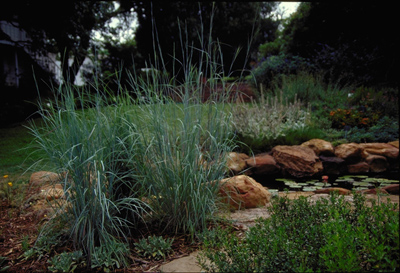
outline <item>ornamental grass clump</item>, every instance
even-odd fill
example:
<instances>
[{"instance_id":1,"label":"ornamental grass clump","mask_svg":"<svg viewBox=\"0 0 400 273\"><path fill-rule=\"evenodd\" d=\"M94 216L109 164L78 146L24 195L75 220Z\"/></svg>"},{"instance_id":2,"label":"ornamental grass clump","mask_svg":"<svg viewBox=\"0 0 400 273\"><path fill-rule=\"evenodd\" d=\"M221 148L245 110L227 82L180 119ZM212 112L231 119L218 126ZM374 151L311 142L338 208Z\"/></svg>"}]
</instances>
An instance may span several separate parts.
<instances>
[{"instance_id":1,"label":"ornamental grass clump","mask_svg":"<svg viewBox=\"0 0 400 273\"><path fill-rule=\"evenodd\" d=\"M331 193L330 198L324 198L312 203L304 197L294 200L283 197L276 198L271 207L271 217L266 219L258 219L256 225L247 232L244 237L237 236L233 230L225 229L219 229L204 239L204 248L200 258L200 264L208 272L326 272L354 272L375 271L394 272L399 270L400 251L399 244L399 213L397 204L380 202L373 202L371 207L365 204L366 198L361 194L355 192L353 204L345 200L344 196L340 196L336 193Z\"/></svg>"},{"instance_id":2,"label":"ornamental grass clump","mask_svg":"<svg viewBox=\"0 0 400 273\"><path fill-rule=\"evenodd\" d=\"M43 123L41 127L31 126L32 132L36 138L36 142L40 150L46 152L48 161L54 169L63 174L62 184L65 192L66 203L59 202L60 215L57 219L64 223L75 248L84 250L84 254L88 257L89 264L96 260L95 247L117 243L121 238L126 241L130 230L139 219L150 210L147 204L140 200L141 196L136 182L134 169L130 168L135 156L133 148L127 153L125 147L133 145L136 140L134 132L134 126L128 126L126 120L126 113L122 107L106 106L105 94L101 92L99 84L96 93L92 94L85 90L76 95L73 86L66 85L62 88L58 89L56 99L51 107L41 109ZM117 253L112 254L120 259L121 264L125 263L125 253L119 253L117 248ZM78 109L86 105L91 105L86 109ZM86 97L92 97L91 101Z\"/></svg>"},{"instance_id":3,"label":"ornamental grass clump","mask_svg":"<svg viewBox=\"0 0 400 273\"><path fill-rule=\"evenodd\" d=\"M109 100L109 94L116 94L98 79L88 88L78 88L66 83L55 90L55 99L51 104L39 109L44 123L39 128L32 123L30 127L40 151L44 151L51 166L64 177L62 183L65 193L66 202L59 202L58 220L64 225L76 250L82 249L88 265L98 265L103 262L96 249L109 249L114 260L120 265L126 265L127 252L111 246L127 242L128 237L133 235L138 222L143 222L174 234L183 233L192 237L206 226L206 222L217 209L218 199L218 181L224 177L226 152L233 150L233 137L227 98L232 96L234 84L227 85L222 79L230 74L224 70L219 44L206 39L201 34L201 48L195 48L182 38L184 59L176 60L176 67L183 75L180 81L174 74L158 73L165 70L163 58L157 55L155 63L149 65L150 76L141 77L131 73L129 90L118 90L118 95ZM216 82L221 82L224 93L203 102L205 88L216 89ZM203 75L207 75L213 80L207 83L202 80ZM194 51L198 51L199 59L193 60ZM138 94L137 99L131 98L131 92Z\"/></svg>"},{"instance_id":4,"label":"ornamental grass clump","mask_svg":"<svg viewBox=\"0 0 400 273\"><path fill-rule=\"evenodd\" d=\"M186 40L181 42L185 47L184 60L175 60L183 74L182 80L172 79L159 73L151 76L149 81L145 81L132 75L131 80L132 89L141 90L149 103L137 105L135 109L143 113L138 125L139 142L137 146L140 150L139 155L135 163L143 184L147 190L153 210L152 219L159 224L161 229L175 233L181 232L192 235L206 227L206 221L217 209L217 199L218 183L212 183L223 179L226 170L225 165L226 152L232 151L234 144L229 109L228 98L232 96L234 85L221 80L224 76L229 76L229 72L223 71L222 58L219 44L201 37L202 48L195 48L188 45ZM204 102L204 93L206 89L216 90L217 81L225 92ZM164 70L162 59L151 66L160 71ZM208 75L211 80L205 83L202 79L203 75ZM193 60L196 51L199 59ZM192 65L197 62L196 66Z\"/></svg>"}]
</instances>

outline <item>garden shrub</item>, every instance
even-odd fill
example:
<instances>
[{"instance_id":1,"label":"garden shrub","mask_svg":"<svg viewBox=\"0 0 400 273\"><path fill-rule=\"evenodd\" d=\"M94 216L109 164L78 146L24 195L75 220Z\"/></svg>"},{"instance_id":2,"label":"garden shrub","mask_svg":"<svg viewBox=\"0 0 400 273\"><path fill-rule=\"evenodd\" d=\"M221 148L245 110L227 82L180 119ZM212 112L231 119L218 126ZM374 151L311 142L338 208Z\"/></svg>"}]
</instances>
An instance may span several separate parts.
<instances>
[{"instance_id":1,"label":"garden shrub","mask_svg":"<svg viewBox=\"0 0 400 273\"><path fill-rule=\"evenodd\" d=\"M384 142L382 143L393 141L399 139L399 123L398 119L390 118L387 116L382 117L377 123L369 128L358 128L357 126L349 129L345 134L345 138L350 142L362 143L375 142Z\"/></svg>"},{"instance_id":2,"label":"garden shrub","mask_svg":"<svg viewBox=\"0 0 400 273\"><path fill-rule=\"evenodd\" d=\"M267 98L261 97L260 102L254 102L247 104L237 105L232 111L234 126L239 148L248 152L265 152L277 145L296 145L313 138L319 138L323 137L323 132L317 128L313 127L310 117L310 108L304 108L301 102L295 98L295 102L291 103L284 99L282 94L273 98Z\"/></svg>"},{"instance_id":3,"label":"garden shrub","mask_svg":"<svg viewBox=\"0 0 400 273\"><path fill-rule=\"evenodd\" d=\"M376 124L380 116L379 113L373 113L364 108L363 110L351 109L340 109L340 108L336 110L330 111L330 118L332 122L332 128L341 129L345 127L352 127L367 128L372 126Z\"/></svg>"},{"instance_id":4,"label":"garden shrub","mask_svg":"<svg viewBox=\"0 0 400 273\"><path fill-rule=\"evenodd\" d=\"M352 91L351 96L349 99L350 106L354 108L361 108L366 109L377 114L381 118L382 116L397 117L398 119L399 113L399 108L398 101L399 97L398 93L398 89L390 88L377 88L367 87L361 86Z\"/></svg>"},{"instance_id":5,"label":"garden shrub","mask_svg":"<svg viewBox=\"0 0 400 273\"><path fill-rule=\"evenodd\" d=\"M331 272L348 271L380 271L393 272L398 270L400 254L399 241L399 213L397 204L373 202L372 207L365 206L366 198L360 194L354 194L354 207L341 196L336 193L331 193L330 198L319 200L313 205L304 196L296 200L291 200L286 197L280 197L274 200L271 209L272 217L265 219L258 219L256 225L249 230L245 235L240 237L231 229L217 229L211 237L205 234L203 248L199 260L202 267L208 272L304 272L327 271ZM207 264L206 259L212 262Z\"/></svg>"},{"instance_id":6,"label":"garden shrub","mask_svg":"<svg viewBox=\"0 0 400 273\"><path fill-rule=\"evenodd\" d=\"M173 251L171 247L174 240L170 238L166 239L160 236L148 236L148 238L146 239L140 239L139 242L134 244L136 249L139 253L143 257L157 260L163 258L165 259L168 254Z\"/></svg>"},{"instance_id":7,"label":"garden shrub","mask_svg":"<svg viewBox=\"0 0 400 273\"><path fill-rule=\"evenodd\" d=\"M252 71L254 77L257 84L263 84L266 88L270 88L273 80L277 81L281 75L286 75L293 74L302 69L311 69L311 64L307 59L297 56L292 56L281 53L279 55L275 55L267 57L262 59L259 63Z\"/></svg>"}]
</instances>

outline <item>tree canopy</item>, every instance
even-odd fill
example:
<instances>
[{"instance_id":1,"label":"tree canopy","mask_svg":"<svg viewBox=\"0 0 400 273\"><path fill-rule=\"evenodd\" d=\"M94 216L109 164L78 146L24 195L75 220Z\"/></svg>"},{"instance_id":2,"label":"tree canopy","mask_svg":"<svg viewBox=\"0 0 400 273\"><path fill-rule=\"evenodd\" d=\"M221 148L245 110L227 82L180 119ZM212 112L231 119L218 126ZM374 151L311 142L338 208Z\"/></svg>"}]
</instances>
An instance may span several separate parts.
<instances>
[{"instance_id":1,"label":"tree canopy","mask_svg":"<svg viewBox=\"0 0 400 273\"><path fill-rule=\"evenodd\" d=\"M181 38L200 49L200 42L208 42L199 37L199 35L219 42L221 46L225 73L249 67L248 53L256 54L257 44L272 40L278 24L267 16L276 7L276 2L196 2L176 1L172 2L128 1L121 2L122 6L132 5L138 16L138 27L135 38L137 43L138 51L144 57L154 58L154 50L161 50L161 55L166 59L166 69L172 71L172 61L170 56L180 59L181 47ZM241 52L236 56L237 48L242 48ZM232 60L236 57L235 64L231 68Z\"/></svg>"},{"instance_id":2,"label":"tree canopy","mask_svg":"<svg viewBox=\"0 0 400 273\"><path fill-rule=\"evenodd\" d=\"M113 3L106 1L78 1L74 0L62 1L44 1L19 0L8 2L7 9L0 9L0 20L18 23L18 26L24 29L31 38L30 48L37 51L57 52L60 54L63 78L67 81L74 82L76 74L88 53L91 41L93 30L103 28L106 21L116 14Z\"/></svg>"},{"instance_id":3,"label":"tree canopy","mask_svg":"<svg viewBox=\"0 0 400 273\"><path fill-rule=\"evenodd\" d=\"M275 41L264 45L260 48L263 56L274 55L281 53L309 58L319 69L329 69L337 76L347 73L353 75L355 80L368 84L375 84L379 83L393 85L396 81L396 66L399 60L398 50L399 46L399 39L393 30L397 22L397 15L394 9L377 2L362 3L350 1L351 2L304 2L299 5L298 9L286 22L283 30Z\"/></svg>"}]
</instances>

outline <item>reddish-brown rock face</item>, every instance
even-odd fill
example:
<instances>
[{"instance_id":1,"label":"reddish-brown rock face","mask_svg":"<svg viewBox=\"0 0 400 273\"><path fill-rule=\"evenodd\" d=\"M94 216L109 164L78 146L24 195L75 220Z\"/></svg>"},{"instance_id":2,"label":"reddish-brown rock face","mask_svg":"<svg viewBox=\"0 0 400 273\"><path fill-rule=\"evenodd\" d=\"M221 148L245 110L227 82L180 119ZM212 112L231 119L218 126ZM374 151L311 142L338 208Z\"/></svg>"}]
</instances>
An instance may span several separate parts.
<instances>
[{"instance_id":1,"label":"reddish-brown rock face","mask_svg":"<svg viewBox=\"0 0 400 273\"><path fill-rule=\"evenodd\" d=\"M246 164L250 167L252 168L252 172L256 174L267 174L276 172L279 168L275 160L271 155L265 154L260 154L253 157L246 159Z\"/></svg>"},{"instance_id":2,"label":"reddish-brown rock face","mask_svg":"<svg viewBox=\"0 0 400 273\"><path fill-rule=\"evenodd\" d=\"M360 143L359 146L363 148L366 153L373 155L378 155L383 156L387 158L393 159L397 159L399 155L399 148L397 148L392 145L385 143Z\"/></svg>"},{"instance_id":3,"label":"reddish-brown rock face","mask_svg":"<svg viewBox=\"0 0 400 273\"><path fill-rule=\"evenodd\" d=\"M334 154L334 149L333 145L329 142L321 139L312 139L308 141L301 144L301 146L309 147L310 148L314 151L317 156L323 155L324 156L333 156Z\"/></svg>"},{"instance_id":4,"label":"reddish-brown rock face","mask_svg":"<svg viewBox=\"0 0 400 273\"><path fill-rule=\"evenodd\" d=\"M267 204L270 200L272 195L267 189L250 177L245 175L239 175L230 178L226 178L220 181L220 188L219 192L222 197L223 202L227 203L232 207L236 209L245 208L253 208L263 206Z\"/></svg>"},{"instance_id":5,"label":"reddish-brown rock face","mask_svg":"<svg viewBox=\"0 0 400 273\"><path fill-rule=\"evenodd\" d=\"M235 174L237 174L246 169L247 167L246 161L249 157L249 156L243 153L230 152L228 155L227 162L227 168L232 172Z\"/></svg>"},{"instance_id":6,"label":"reddish-brown rock face","mask_svg":"<svg viewBox=\"0 0 400 273\"><path fill-rule=\"evenodd\" d=\"M276 161L279 166L285 171L291 175L295 177L301 177L312 176L316 174L321 173L323 169L322 163L311 148L306 147L304 146L297 145L293 146L277 146L272 149L272 155Z\"/></svg>"},{"instance_id":7,"label":"reddish-brown rock face","mask_svg":"<svg viewBox=\"0 0 400 273\"><path fill-rule=\"evenodd\" d=\"M347 144L342 144L336 147L335 150L335 156L343 159L347 162L351 162L354 163L358 162L362 160L368 156L360 145L356 143L345 143Z\"/></svg>"},{"instance_id":8,"label":"reddish-brown rock face","mask_svg":"<svg viewBox=\"0 0 400 273\"><path fill-rule=\"evenodd\" d=\"M348 195L352 193L351 190L346 189L338 187L334 187L330 188L327 188L316 190L313 192L317 194L323 193L338 192L338 194L343 195Z\"/></svg>"},{"instance_id":9,"label":"reddish-brown rock face","mask_svg":"<svg viewBox=\"0 0 400 273\"><path fill-rule=\"evenodd\" d=\"M30 179L29 184L31 187L41 186L51 184L58 183L61 181L62 177L62 176L58 174L53 172L43 171L38 171L40 172L35 172L31 175Z\"/></svg>"}]
</instances>

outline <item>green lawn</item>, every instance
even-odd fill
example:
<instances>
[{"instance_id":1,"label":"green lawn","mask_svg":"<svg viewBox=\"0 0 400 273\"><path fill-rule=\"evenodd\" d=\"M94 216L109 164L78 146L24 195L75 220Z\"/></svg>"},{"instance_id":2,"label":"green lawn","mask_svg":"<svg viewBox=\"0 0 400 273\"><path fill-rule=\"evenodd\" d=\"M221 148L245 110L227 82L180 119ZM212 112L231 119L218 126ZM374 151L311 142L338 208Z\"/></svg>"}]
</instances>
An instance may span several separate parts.
<instances>
[{"instance_id":1,"label":"green lawn","mask_svg":"<svg viewBox=\"0 0 400 273\"><path fill-rule=\"evenodd\" d=\"M0 177L2 178L6 175L8 175L8 180L14 182L27 182L32 171L25 172L34 163L41 159L39 154L31 154L33 150L29 145L34 139L29 130L25 126L29 125L27 121L17 126L9 128L0 128ZM40 119L36 119L35 123L40 122Z\"/></svg>"}]
</instances>

